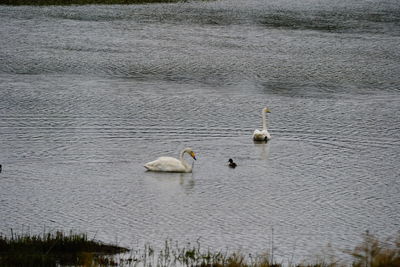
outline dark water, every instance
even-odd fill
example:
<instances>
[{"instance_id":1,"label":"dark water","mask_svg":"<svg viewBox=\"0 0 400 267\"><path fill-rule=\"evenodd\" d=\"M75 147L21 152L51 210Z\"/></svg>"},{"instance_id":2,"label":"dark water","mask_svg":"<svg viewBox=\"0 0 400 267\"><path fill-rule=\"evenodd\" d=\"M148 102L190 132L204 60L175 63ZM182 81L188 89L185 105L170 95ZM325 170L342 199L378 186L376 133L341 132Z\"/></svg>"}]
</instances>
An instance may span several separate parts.
<instances>
[{"instance_id":1,"label":"dark water","mask_svg":"<svg viewBox=\"0 0 400 267\"><path fill-rule=\"evenodd\" d=\"M9 230L39 232L58 229L86 232L104 241L132 247L142 247L145 242L158 246L168 238L182 243L200 241L203 246L218 250L240 250L259 253L271 250L272 227L274 231L274 254L284 262L312 258L330 243L337 253L358 243L361 234L367 230L381 237L395 236L400 227L400 172L398 167L400 148L400 6L397 0L377 1L257 1L232 1L129 6L0 7L0 164L4 165L0 178L0 232L8 234ZM145 172L143 164L162 155L176 156L186 146L192 147L198 157L192 174L168 174ZM261 126L260 110L267 105L271 110L269 123L272 140L267 144L254 144L251 139L252 130ZM233 158L239 166L233 170L227 167L228 158Z\"/></svg>"}]
</instances>

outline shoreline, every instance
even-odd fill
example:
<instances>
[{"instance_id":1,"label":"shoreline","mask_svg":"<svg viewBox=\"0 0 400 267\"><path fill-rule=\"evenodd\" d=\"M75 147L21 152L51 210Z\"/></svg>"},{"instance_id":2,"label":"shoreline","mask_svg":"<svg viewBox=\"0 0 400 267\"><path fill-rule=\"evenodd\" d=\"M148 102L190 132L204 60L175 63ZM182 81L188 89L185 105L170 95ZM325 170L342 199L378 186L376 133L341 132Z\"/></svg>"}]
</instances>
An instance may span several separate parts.
<instances>
[{"instance_id":1,"label":"shoreline","mask_svg":"<svg viewBox=\"0 0 400 267\"><path fill-rule=\"evenodd\" d=\"M246 255L240 252L214 251L202 248L199 242L180 246L171 240L164 241L164 248L156 249L149 245L145 245L144 249L129 249L112 244L108 244L88 238L87 234L66 233L59 231L52 233L44 233L40 235L33 235L27 234L15 235L11 229L11 237L6 237L0 234L0 266L7 266L129 266L158 266L162 267L179 266L220 267L224 266L235 267L281 267L285 266L310 267L317 267L328 266L332 267L347 266L353 266L357 267L366 266L382 267L389 266L400 266L400 237L384 240L380 240L368 232L363 234L363 241L354 248L346 253L352 257L352 261L348 262L331 255L325 255L321 258L316 258L311 262L288 263L276 262L271 253L255 254Z\"/></svg>"}]
</instances>

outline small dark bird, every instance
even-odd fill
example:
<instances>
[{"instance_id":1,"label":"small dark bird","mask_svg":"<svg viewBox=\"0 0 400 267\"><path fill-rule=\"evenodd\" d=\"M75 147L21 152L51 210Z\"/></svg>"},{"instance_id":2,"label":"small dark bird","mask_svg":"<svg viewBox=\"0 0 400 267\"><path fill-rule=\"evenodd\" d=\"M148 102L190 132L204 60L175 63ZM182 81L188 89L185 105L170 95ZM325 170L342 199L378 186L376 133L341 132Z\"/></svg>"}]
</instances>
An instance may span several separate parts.
<instances>
[{"instance_id":1,"label":"small dark bird","mask_svg":"<svg viewBox=\"0 0 400 267\"><path fill-rule=\"evenodd\" d=\"M2 165L0 163L0 174L2 170Z\"/></svg>"},{"instance_id":2,"label":"small dark bird","mask_svg":"<svg viewBox=\"0 0 400 267\"><path fill-rule=\"evenodd\" d=\"M238 165L237 164L233 162L234 161L230 158L228 161L229 163L229 167L234 168Z\"/></svg>"}]
</instances>

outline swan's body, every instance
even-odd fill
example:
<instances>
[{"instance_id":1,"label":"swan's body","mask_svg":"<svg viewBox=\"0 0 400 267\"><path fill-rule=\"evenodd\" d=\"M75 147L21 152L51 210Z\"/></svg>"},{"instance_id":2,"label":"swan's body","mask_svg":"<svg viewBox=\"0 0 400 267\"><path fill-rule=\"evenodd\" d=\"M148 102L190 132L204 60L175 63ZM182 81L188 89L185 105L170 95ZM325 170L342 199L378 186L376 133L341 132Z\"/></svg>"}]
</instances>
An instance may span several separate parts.
<instances>
[{"instance_id":1,"label":"swan's body","mask_svg":"<svg viewBox=\"0 0 400 267\"><path fill-rule=\"evenodd\" d=\"M180 152L180 154L179 159L178 159L171 157L160 157L156 160L149 162L144 165L145 168L150 171L167 172L180 172L187 173L192 172L192 166L187 163L183 158L184 153L188 153L192 158L196 160L195 153L190 148L186 148Z\"/></svg>"},{"instance_id":2,"label":"swan's body","mask_svg":"<svg viewBox=\"0 0 400 267\"><path fill-rule=\"evenodd\" d=\"M266 129L264 130L260 130L256 129L253 134L253 140L256 141L267 141L271 139L271 137L269 133Z\"/></svg>"},{"instance_id":3,"label":"swan's body","mask_svg":"<svg viewBox=\"0 0 400 267\"><path fill-rule=\"evenodd\" d=\"M266 113L270 113L270 111L268 108L264 108L262 111L262 130L260 130L256 129L253 134L253 140L256 141L267 141L271 139L271 135L269 133L267 129L267 117Z\"/></svg>"}]
</instances>

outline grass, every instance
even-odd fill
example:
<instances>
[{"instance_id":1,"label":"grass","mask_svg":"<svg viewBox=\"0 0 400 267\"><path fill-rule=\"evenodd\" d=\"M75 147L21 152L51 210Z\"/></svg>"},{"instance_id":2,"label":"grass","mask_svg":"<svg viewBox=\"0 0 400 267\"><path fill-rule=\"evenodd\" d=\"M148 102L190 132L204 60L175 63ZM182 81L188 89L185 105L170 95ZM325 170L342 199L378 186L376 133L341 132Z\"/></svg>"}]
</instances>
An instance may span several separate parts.
<instances>
[{"instance_id":1,"label":"grass","mask_svg":"<svg viewBox=\"0 0 400 267\"><path fill-rule=\"evenodd\" d=\"M345 252L353 257L353 262L346 263L330 255L322 259L318 259L313 263L288 263L286 264L274 261L271 254L267 253L259 255L245 255L239 252L213 252L209 250L202 249L198 241L195 245L189 244L183 247L170 241L166 241L164 247L157 251L153 248L147 245L143 251L137 250L131 252L130 257L126 260L121 262L121 264L128 263L129 266L133 261L141 266L147 266L168 267L172 266L203 267L281 267L285 266L294 267L340 267L344 266L361 267L400 267L400 236L395 240L389 240L381 241L367 232L363 236L363 241L351 251Z\"/></svg>"},{"instance_id":2,"label":"grass","mask_svg":"<svg viewBox=\"0 0 400 267\"><path fill-rule=\"evenodd\" d=\"M246 256L239 252L229 253L228 251L224 252L215 252L202 249L199 242L194 245L189 243L184 246L180 246L176 241L175 245L172 241L165 241L164 247L159 250L154 249L152 246L146 245L143 251L139 250L132 250L128 258L120 261L121 264L130 264L133 262L137 265L151 267L149 266L166 267L174 266L201 267L221 267L225 266L232 267L277 267L282 265L277 264L273 264L267 254L256 256Z\"/></svg>"},{"instance_id":3,"label":"grass","mask_svg":"<svg viewBox=\"0 0 400 267\"><path fill-rule=\"evenodd\" d=\"M127 252L128 249L114 245L107 244L97 241L88 239L86 234L76 234L72 233L68 234L59 231L54 233L48 233L41 235L15 235L11 232L11 237L0 236L0 266L46 266L69 265L84 265L88 262L105 262L112 263L110 258L106 255L110 255Z\"/></svg>"},{"instance_id":4,"label":"grass","mask_svg":"<svg viewBox=\"0 0 400 267\"><path fill-rule=\"evenodd\" d=\"M83 5L104 4L110 5L115 4L134 4L157 3L168 3L185 2L185 0L0 0L0 5L11 5L15 6L22 5L32 5L36 6L53 5Z\"/></svg>"},{"instance_id":5,"label":"grass","mask_svg":"<svg viewBox=\"0 0 400 267\"><path fill-rule=\"evenodd\" d=\"M215 252L201 248L200 243L193 244L189 243L182 247L176 242L166 241L163 247L157 250L149 245L145 246L143 250L130 250L118 246L105 244L92 240L88 240L87 235L70 233L68 236L60 231L53 234L44 234L40 236L23 235L18 237L13 234L8 238L0 235L0 266L124 266L163 267L181 266L194 267L281 267L285 266L296 267L337 267L342 266L365 267L400 267L400 234L397 239L381 241L367 232L363 236L363 241L351 251L345 251L354 258L351 263L344 263L334 259L326 260L318 260L314 263L300 263L296 264L290 263L286 264L273 261L272 257L268 254L256 255L245 255L239 252Z\"/></svg>"}]
</instances>

